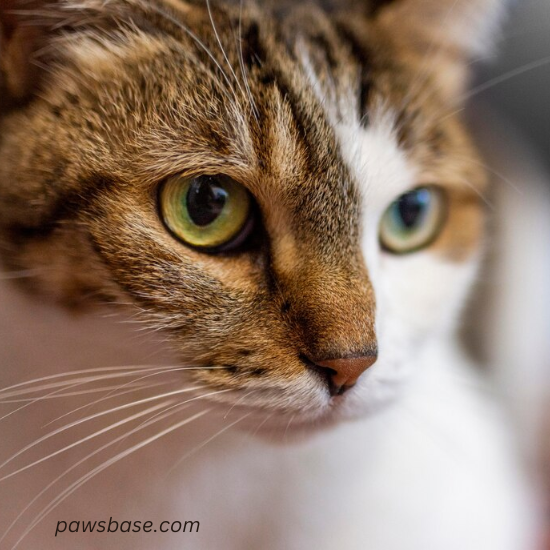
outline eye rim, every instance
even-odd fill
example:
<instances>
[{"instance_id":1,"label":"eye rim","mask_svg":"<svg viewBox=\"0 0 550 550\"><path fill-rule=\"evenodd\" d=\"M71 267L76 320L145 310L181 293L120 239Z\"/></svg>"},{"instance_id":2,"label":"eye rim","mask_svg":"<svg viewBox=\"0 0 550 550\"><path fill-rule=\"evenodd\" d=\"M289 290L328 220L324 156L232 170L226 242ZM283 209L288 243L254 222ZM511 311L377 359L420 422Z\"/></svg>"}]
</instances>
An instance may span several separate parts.
<instances>
[{"instance_id":1,"label":"eye rim","mask_svg":"<svg viewBox=\"0 0 550 550\"><path fill-rule=\"evenodd\" d=\"M166 231L174 240L192 250L198 251L210 255L222 255L239 254L250 250L258 245L260 234L256 236L259 217L259 209L255 198L246 186L236 179L229 175L222 173L201 173L195 174L177 173L167 177L157 186L156 195L156 208L158 217ZM237 233L226 242L213 246L204 246L196 245L179 236L177 232L170 227L167 222L163 211L162 198L162 194L167 184L177 178L186 181L192 180L200 177L217 178L226 178L242 187L247 194L249 199L249 209L247 218Z\"/></svg>"},{"instance_id":2,"label":"eye rim","mask_svg":"<svg viewBox=\"0 0 550 550\"><path fill-rule=\"evenodd\" d=\"M405 256L416 253L429 247L437 241L441 234L445 226L448 219L449 205L449 196L447 191L442 186L435 184L424 184L413 188L401 194L385 209L379 224L378 238L381 249L385 252L394 256ZM403 197L420 190L427 190L437 196L439 212L437 221L429 237L418 245L411 248L401 250L388 246L382 236L382 225L384 218L392 206Z\"/></svg>"}]
</instances>

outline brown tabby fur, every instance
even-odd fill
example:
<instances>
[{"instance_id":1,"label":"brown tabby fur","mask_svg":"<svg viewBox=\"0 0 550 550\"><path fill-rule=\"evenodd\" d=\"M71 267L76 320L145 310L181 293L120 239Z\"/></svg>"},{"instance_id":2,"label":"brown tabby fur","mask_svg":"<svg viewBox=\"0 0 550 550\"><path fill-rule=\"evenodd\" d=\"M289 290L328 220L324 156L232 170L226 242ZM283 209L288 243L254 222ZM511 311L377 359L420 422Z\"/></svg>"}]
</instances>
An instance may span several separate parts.
<instances>
[{"instance_id":1,"label":"brown tabby fur","mask_svg":"<svg viewBox=\"0 0 550 550\"><path fill-rule=\"evenodd\" d=\"M321 83L334 80L338 91L353 86L361 102L357 116L368 126L370 114L384 104L395 112L401 145L422 169L423 180L445 186L450 195L449 218L432 251L459 262L477 250L483 224L478 195L486 180L459 119L453 113L462 73L458 49L437 47L438 55L426 64L428 37L396 16L400 2L362 2L360 9L345 1L329 15L319 7L293 8L291 3L278 3L270 16L248 4L169 0L64 1L44 9L38 1L25 14L9 15L18 2L1 0L5 29L2 54L2 116L0 124L0 234L3 258L10 269L36 271L28 286L66 304L82 307L89 303L132 302L145 322L167 330L184 360L203 366L222 365L226 369L198 371L196 376L220 388L284 388L304 372L304 356L316 360L376 353L375 300L359 242L361 224L358 183L343 159L336 136L325 109L307 81L297 50L305 44ZM256 199L261 216L255 245L243 253L212 256L185 247L166 232L157 213L156 197L159 183L174 174L224 173L245 184Z\"/></svg>"}]
</instances>

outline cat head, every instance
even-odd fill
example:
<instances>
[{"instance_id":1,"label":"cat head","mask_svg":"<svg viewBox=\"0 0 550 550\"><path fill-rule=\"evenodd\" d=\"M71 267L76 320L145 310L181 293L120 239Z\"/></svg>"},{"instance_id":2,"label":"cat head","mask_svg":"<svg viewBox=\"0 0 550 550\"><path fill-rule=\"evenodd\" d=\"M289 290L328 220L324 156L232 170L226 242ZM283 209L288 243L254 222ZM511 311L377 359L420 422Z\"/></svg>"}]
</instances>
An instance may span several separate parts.
<instances>
[{"instance_id":1,"label":"cat head","mask_svg":"<svg viewBox=\"0 0 550 550\"><path fill-rule=\"evenodd\" d=\"M4 262L9 268L35 271L28 287L74 307L95 303L131 303L145 324L164 331L184 364L194 366L193 379L218 392L211 400L266 411L292 413L307 422L333 416L355 416L386 401L419 365L428 348L451 335L477 265L482 239L485 174L458 117L470 59L483 51L501 8L494 0L400 0L319 7L278 4L272 9L248 4L174 0L63 0L55 4L4 0L0 4L2 27L2 116L0 126L0 230Z\"/></svg>"}]
</instances>

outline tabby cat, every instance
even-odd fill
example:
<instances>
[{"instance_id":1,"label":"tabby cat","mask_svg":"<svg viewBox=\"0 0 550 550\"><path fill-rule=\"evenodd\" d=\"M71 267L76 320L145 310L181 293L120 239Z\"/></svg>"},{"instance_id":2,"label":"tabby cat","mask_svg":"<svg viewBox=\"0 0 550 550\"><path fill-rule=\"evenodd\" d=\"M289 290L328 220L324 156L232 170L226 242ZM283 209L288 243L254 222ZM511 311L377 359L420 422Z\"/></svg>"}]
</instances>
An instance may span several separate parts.
<instances>
[{"instance_id":1,"label":"tabby cat","mask_svg":"<svg viewBox=\"0 0 550 550\"><path fill-rule=\"evenodd\" d=\"M0 236L2 261L2 430L0 528L1 548L297 550L532 550L536 544L536 510L502 414L457 341L458 320L482 256L485 230L487 175L460 117L471 61L487 52L503 11L499 0L382 0L262 3L204 0L0 0L1 42L0 175ZM82 533L82 522L108 520L119 521L199 521L199 533ZM59 522L81 522L64 532Z\"/></svg>"}]
</instances>

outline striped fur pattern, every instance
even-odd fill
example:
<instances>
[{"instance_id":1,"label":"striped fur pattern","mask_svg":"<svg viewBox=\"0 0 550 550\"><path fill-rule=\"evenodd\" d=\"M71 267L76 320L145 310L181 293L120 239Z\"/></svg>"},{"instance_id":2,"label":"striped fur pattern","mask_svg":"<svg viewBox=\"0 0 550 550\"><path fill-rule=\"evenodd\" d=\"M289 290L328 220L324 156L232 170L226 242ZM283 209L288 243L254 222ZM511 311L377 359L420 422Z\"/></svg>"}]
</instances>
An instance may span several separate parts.
<instances>
[{"instance_id":1,"label":"striped fur pattern","mask_svg":"<svg viewBox=\"0 0 550 550\"><path fill-rule=\"evenodd\" d=\"M7 273L33 273L18 282L28 297L55 304L84 318L97 309L131 316L148 329L159 332L186 371L171 374L176 393L192 384L205 392L197 418L213 409L249 418L255 429L286 440L331 425L331 444L309 447L295 455L307 468L286 467L279 454L254 442L256 453L211 467L211 472L226 472L227 490L251 519L258 510L241 474L265 463L284 471L292 488L317 470L338 486L327 497L335 518L347 517L358 530L331 540L319 529L282 533L279 539L247 529L215 538L213 529L195 548L265 549L302 548L397 550L526 550L530 532L524 488L498 423L483 400L455 389L453 377L470 380L467 362L456 350L456 330L484 245L486 173L460 117L470 58L484 52L502 11L498 0L325 0L314 3L187 0L0 0L1 43L0 60L0 257ZM259 213L252 246L240 252L211 255L186 246L169 235L158 214L158 187L172 175L226 174L249 189ZM442 413L434 413L435 400L425 401L432 417L474 457L479 473L471 477L467 459L462 475L448 476L448 464L438 470L423 454L426 448L413 438L404 440L407 467L402 468L403 449L380 427L340 426L342 420L363 419L403 398L424 404L423 393L440 396ZM448 196L445 226L428 248L402 256L386 253L379 244L379 224L385 210L400 195L425 184L441 186ZM399 487L408 469L425 473L412 479L413 493L434 473L430 516L441 513L442 527L433 533L426 515L419 517L417 536L406 543L396 535L392 515L376 516L377 503L390 497L401 505ZM311 360L378 355L378 359L344 395L332 396ZM358 483L339 484L346 441L363 458L372 440L388 453L381 461L371 454L372 478L360 467ZM220 504L204 498L199 475L189 481L187 494L206 515ZM348 515L340 504L364 501L370 527L362 532L363 516ZM448 477L458 504L456 513L439 504ZM292 516L302 501L292 498L276 518ZM479 509L492 508L492 496L499 502L487 521ZM423 507L402 505L414 518ZM331 499L346 487L354 496ZM219 512L210 524L222 525ZM226 532L239 530L235 520Z\"/></svg>"},{"instance_id":2,"label":"striped fur pattern","mask_svg":"<svg viewBox=\"0 0 550 550\"><path fill-rule=\"evenodd\" d=\"M106 3L89 0L83 3L60 2L56 7L28 12L17 29L34 31L25 54L39 60L31 83L25 88L24 70L5 61L4 86L15 104L3 117L0 157L1 236L9 269L47 268L30 286L70 306L86 307L90 302L134 302L147 323L166 330L184 359L198 366L225 365L227 370L198 372L195 376L216 387L257 388L259 405L291 407L317 417L327 402L316 376L306 368L302 357L335 357L368 354L380 347L376 331L377 300L365 244L384 208L408 187L435 182L447 188L451 198L447 228L422 258L470 273L481 241L484 175L459 120L448 113L457 105L425 60L423 46L404 42L389 5L367 13L343 12L329 16L319 8L281 5L269 12L255 6L211 5L200 2L117 1ZM196 173L202 171L227 174L246 185L257 200L262 218L257 247L244 254L212 258L173 241L159 221L155 201L157 185L174 173ZM368 166L356 138L371 132L388 142L387 163L400 159L392 182L374 160ZM389 342L381 349L381 362L400 363ZM456 48L450 53L437 46L451 72L458 63ZM404 333L407 341L425 337L433 326ZM386 191L363 211L374 186ZM17 48L17 31L7 38L7 52ZM435 317L450 318L455 313L451 304Z\"/></svg>"}]
</instances>

